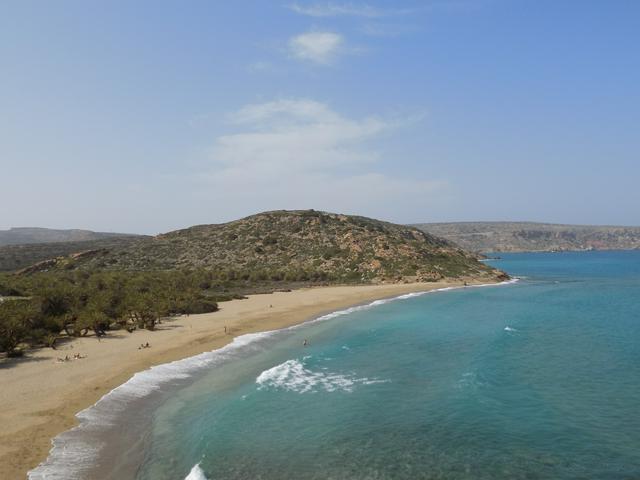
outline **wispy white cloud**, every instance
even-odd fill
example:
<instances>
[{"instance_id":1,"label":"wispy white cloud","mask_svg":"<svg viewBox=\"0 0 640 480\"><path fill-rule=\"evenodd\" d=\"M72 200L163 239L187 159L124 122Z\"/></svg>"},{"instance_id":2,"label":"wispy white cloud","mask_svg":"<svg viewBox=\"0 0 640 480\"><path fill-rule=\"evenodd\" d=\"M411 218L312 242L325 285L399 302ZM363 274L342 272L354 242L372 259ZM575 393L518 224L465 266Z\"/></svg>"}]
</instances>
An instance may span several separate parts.
<instances>
[{"instance_id":1,"label":"wispy white cloud","mask_svg":"<svg viewBox=\"0 0 640 480\"><path fill-rule=\"evenodd\" d=\"M279 99L279 100L256 104L250 104L229 115L231 122L237 124L252 124L257 126L263 124L270 128L276 125L280 125L288 121L298 124L305 123L308 121L327 124L340 122L341 117L330 109L326 104L308 99Z\"/></svg>"},{"instance_id":2,"label":"wispy white cloud","mask_svg":"<svg viewBox=\"0 0 640 480\"><path fill-rule=\"evenodd\" d=\"M414 211L416 204L432 205L446 188L446 183L435 179L423 179L383 173L375 169L381 156L373 146L375 141L416 119L386 119L374 116L357 119L345 117L323 103L308 99L281 99L268 102L248 105L229 115L230 126L236 131L216 137L211 152L211 169L198 177L204 185L202 196L213 202L222 202L239 215L258 209L295 208L315 208L383 216L404 206Z\"/></svg>"},{"instance_id":3,"label":"wispy white cloud","mask_svg":"<svg viewBox=\"0 0 640 480\"><path fill-rule=\"evenodd\" d=\"M313 32L313 31L294 36L289 40L288 45L290 54L295 58L302 60L325 65L331 64L339 55L349 52L345 44L344 37L337 33L325 31L326 32Z\"/></svg>"},{"instance_id":4,"label":"wispy white cloud","mask_svg":"<svg viewBox=\"0 0 640 480\"><path fill-rule=\"evenodd\" d=\"M272 72L276 70L276 68L271 62L267 61L257 61L249 64L247 68L249 72L253 73L268 72Z\"/></svg>"},{"instance_id":5,"label":"wispy white cloud","mask_svg":"<svg viewBox=\"0 0 640 480\"><path fill-rule=\"evenodd\" d=\"M289 5L290 9L298 14L316 17L357 16L355 17L376 18L393 15L398 15L410 13L411 9L383 9L366 4L321 2L303 5L296 3Z\"/></svg>"},{"instance_id":6,"label":"wispy white cloud","mask_svg":"<svg viewBox=\"0 0 640 480\"><path fill-rule=\"evenodd\" d=\"M374 22L369 22L362 25L359 29L360 32L366 35L376 37L395 37L408 34L417 31L416 27L411 25Z\"/></svg>"},{"instance_id":7,"label":"wispy white cloud","mask_svg":"<svg viewBox=\"0 0 640 480\"><path fill-rule=\"evenodd\" d=\"M359 148L346 148L354 143L363 142L393 127L395 123L372 117L357 121L344 118L322 103L306 99L283 99L270 102L245 106L229 116L232 123L245 128L245 131L219 137L214 148L214 159L230 166L243 166L249 164L253 170L267 170L278 173L307 167L320 168L348 163L368 161L376 156Z\"/></svg>"}]
</instances>

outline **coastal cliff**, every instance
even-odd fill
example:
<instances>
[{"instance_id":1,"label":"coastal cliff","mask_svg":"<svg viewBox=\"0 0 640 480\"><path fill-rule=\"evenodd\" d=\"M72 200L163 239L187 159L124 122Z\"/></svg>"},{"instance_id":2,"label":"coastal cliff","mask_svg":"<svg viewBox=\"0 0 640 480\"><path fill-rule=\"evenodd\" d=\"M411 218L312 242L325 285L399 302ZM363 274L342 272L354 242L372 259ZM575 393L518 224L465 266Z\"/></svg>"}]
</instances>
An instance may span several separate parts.
<instances>
[{"instance_id":1,"label":"coastal cliff","mask_svg":"<svg viewBox=\"0 0 640 480\"><path fill-rule=\"evenodd\" d=\"M431 223L415 224L414 226L426 232L449 240L472 252L578 251L587 250L631 250L640 248L640 227L573 225L552 224L528 222L456 222L454 223Z\"/></svg>"}]
</instances>

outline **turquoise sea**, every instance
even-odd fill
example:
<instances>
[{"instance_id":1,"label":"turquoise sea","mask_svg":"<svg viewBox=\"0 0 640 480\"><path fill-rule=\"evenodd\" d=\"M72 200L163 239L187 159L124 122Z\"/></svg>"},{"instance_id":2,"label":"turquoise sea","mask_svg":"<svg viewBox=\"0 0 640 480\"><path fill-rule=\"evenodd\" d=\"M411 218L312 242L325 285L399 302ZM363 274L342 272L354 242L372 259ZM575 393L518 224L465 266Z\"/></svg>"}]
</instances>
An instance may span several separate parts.
<instances>
[{"instance_id":1,"label":"turquoise sea","mask_svg":"<svg viewBox=\"0 0 640 480\"><path fill-rule=\"evenodd\" d=\"M283 480L290 479L640 479L640 252L583 252L544 254L506 254L491 263L520 279L509 285L465 288L405 297L330 315L301 327L244 338L220 352L208 354L143 375L82 415L85 424L58 439L48 463L32 473L31 478L133 478L140 480L185 479Z\"/></svg>"}]
</instances>

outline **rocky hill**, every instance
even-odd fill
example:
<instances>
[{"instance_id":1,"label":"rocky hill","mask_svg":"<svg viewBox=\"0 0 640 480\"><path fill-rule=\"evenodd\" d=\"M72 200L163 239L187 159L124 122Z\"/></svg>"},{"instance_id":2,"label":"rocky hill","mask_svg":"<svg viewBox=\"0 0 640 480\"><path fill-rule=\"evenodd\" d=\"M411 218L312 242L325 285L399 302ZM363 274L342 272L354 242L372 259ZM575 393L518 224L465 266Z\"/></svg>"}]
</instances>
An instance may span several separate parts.
<instances>
[{"instance_id":1,"label":"rocky hill","mask_svg":"<svg viewBox=\"0 0 640 480\"><path fill-rule=\"evenodd\" d=\"M473 277L491 279L500 277L501 273L479 262L475 255L467 253L452 243L412 227L397 225L368 218L311 211L277 211L262 213L224 224L197 226L139 240L127 245L97 250L80 256L55 259L29 271L58 269L147 270L200 269L217 271L233 277L244 276L262 280L317 280L343 282L416 281L432 281L447 278Z\"/></svg>"},{"instance_id":2,"label":"rocky hill","mask_svg":"<svg viewBox=\"0 0 640 480\"><path fill-rule=\"evenodd\" d=\"M424 231L451 241L470 251L477 252L495 252L589 250L623 250L640 248L640 227L596 226L550 224L527 222L460 222L458 223L430 223L413 225Z\"/></svg>"},{"instance_id":3,"label":"rocky hill","mask_svg":"<svg viewBox=\"0 0 640 480\"><path fill-rule=\"evenodd\" d=\"M11 228L8 230L0 230L0 246L11 245L37 244L42 243L75 242L130 236L126 234L101 232L95 232L87 230L74 229L64 230L30 227L22 227L18 228Z\"/></svg>"}]
</instances>

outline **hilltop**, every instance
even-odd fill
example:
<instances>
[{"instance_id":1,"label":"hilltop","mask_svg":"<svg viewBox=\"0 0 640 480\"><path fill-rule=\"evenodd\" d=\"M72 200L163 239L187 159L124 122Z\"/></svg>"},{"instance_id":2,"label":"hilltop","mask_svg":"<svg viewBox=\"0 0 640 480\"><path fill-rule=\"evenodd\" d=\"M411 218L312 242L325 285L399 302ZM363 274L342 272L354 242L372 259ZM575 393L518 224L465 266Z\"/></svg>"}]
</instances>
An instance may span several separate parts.
<instances>
[{"instance_id":1,"label":"hilltop","mask_svg":"<svg viewBox=\"0 0 640 480\"><path fill-rule=\"evenodd\" d=\"M27 271L59 269L72 270L157 271L200 269L217 272L217 276L250 281L321 281L363 283L387 281L433 281L445 278L478 277L494 278L500 274L454 244L413 227L398 225L368 218L308 210L304 211L278 211L266 212L223 224L201 225L141 239L124 245L96 250L80 256L59 258Z\"/></svg>"},{"instance_id":2,"label":"hilltop","mask_svg":"<svg viewBox=\"0 0 640 480\"><path fill-rule=\"evenodd\" d=\"M457 223L430 223L413 225L424 231L447 239L470 251L477 252L497 252L585 250L623 250L640 248L640 227L571 225L526 222L461 222Z\"/></svg>"}]
</instances>

